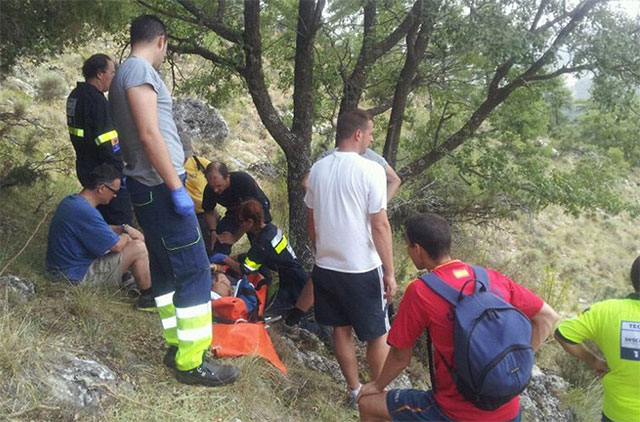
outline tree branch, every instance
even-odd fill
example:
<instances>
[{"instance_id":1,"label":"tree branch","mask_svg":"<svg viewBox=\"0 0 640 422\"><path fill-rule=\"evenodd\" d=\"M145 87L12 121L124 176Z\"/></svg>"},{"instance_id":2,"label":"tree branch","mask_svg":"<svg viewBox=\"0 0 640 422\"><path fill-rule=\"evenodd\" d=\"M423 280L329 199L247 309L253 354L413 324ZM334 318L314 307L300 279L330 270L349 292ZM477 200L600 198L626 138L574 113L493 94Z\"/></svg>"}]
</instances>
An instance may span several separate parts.
<instances>
[{"instance_id":1,"label":"tree branch","mask_svg":"<svg viewBox=\"0 0 640 422\"><path fill-rule=\"evenodd\" d=\"M423 0L416 0L412 8L395 30L386 37L386 38L372 46L372 53L371 62L377 61L381 56L385 54L403 38L404 38L422 13L423 5Z\"/></svg>"},{"instance_id":2,"label":"tree branch","mask_svg":"<svg viewBox=\"0 0 640 422\"><path fill-rule=\"evenodd\" d=\"M242 44L242 34L239 32L227 27L221 21L209 19L200 8L196 7L190 0L175 0L194 16L197 20L199 22L223 38L236 44ZM217 17L221 17L220 11L220 7L219 5ZM224 14L224 1L223 3L223 12Z\"/></svg>"},{"instance_id":3,"label":"tree branch","mask_svg":"<svg viewBox=\"0 0 640 422\"><path fill-rule=\"evenodd\" d=\"M198 25L201 23L195 19L177 14L163 9L161 9L142 0L136 0L136 2L144 7L149 9L154 12L168 17L189 23L194 25Z\"/></svg>"},{"instance_id":4,"label":"tree branch","mask_svg":"<svg viewBox=\"0 0 640 422\"><path fill-rule=\"evenodd\" d=\"M168 37L181 43L179 44L168 44L168 49L174 52L184 54L193 54L198 55L214 63L238 72L242 75L247 69L238 65L232 61L217 54L201 46L192 44L189 40L179 38L171 35Z\"/></svg>"},{"instance_id":5,"label":"tree branch","mask_svg":"<svg viewBox=\"0 0 640 422\"><path fill-rule=\"evenodd\" d=\"M592 70L596 67L591 64L571 67L564 66L558 69L551 73L545 74L540 74L532 76L524 80L527 82L547 80L552 79L561 75L569 73L574 73L588 70Z\"/></svg>"},{"instance_id":6,"label":"tree branch","mask_svg":"<svg viewBox=\"0 0 640 422\"><path fill-rule=\"evenodd\" d=\"M539 6L531 26L529 30L530 32L534 32L543 14L545 9L549 2L549 0L542 0Z\"/></svg>"}]
</instances>

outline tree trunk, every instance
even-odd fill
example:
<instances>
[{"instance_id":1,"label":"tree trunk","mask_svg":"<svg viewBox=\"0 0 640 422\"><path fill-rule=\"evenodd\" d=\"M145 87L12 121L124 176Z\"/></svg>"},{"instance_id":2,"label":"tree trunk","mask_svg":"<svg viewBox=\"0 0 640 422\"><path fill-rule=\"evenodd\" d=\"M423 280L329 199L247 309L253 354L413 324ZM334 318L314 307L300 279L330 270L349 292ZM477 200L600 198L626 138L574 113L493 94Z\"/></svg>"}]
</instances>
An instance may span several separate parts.
<instances>
[{"instance_id":1,"label":"tree trunk","mask_svg":"<svg viewBox=\"0 0 640 422\"><path fill-rule=\"evenodd\" d=\"M295 136L295 141L287 143L285 149L288 165L287 181L289 205L289 231L292 244L303 263L310 265L314 260L306 226L306 208L303 201L304 195L301 182L309 170L310 166L310 148L314 118L313 87L314 46L315 36L319 27L324 0L319 0L317 4L314 0L299 0L296 44L294 90L293 97L294 113L291 133Z\"/></svg>"},{"instance_id":2,"label":"tree trunk","mask_svg":"<svg viewBox=\"0 0 640 422\"><path fill-rule=\"evenodd\" d=\"M435 9L432 14L428 15L426 11L423 11L420 19L418 19L407 35L406 40L406 45L407 51L404 65L395 88L392 109L387 130L387 134L384 147L383 154L390 166L395 167L402 126L407 103L407 99L412 89L412 81L416 75L420 62L423 60L429 39L435 23L436 11Z\"/></svg>"}]
</instances>

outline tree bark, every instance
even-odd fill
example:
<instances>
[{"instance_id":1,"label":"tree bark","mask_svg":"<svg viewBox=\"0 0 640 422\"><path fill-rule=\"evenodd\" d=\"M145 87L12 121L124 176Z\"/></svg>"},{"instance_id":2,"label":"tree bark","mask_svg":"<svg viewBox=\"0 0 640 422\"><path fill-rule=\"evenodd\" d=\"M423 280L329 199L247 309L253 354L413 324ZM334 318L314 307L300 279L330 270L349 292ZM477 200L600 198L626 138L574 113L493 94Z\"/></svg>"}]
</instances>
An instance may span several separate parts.
<instances>
[{"instance_id":1,"label":"tree bark","mask_svg":"<svg viewBox=\"0 0 640 422\"><path fill-rule=\"evenodd\" d=\"M436 10L429 14L424 10L421 15L407 35L406 40L406 53L404 66L401 71L395 88L391 114L388 125L383 154L390 166L395 167L403 120L408 97L413 87L412 82L416 75L420 62L423 60L428 43L435 24Z\"/></svg>"},{"instance_id":2,"label":"tree bark","mask_svg":"<svg viewBox=\"0 0 640 422\"><path fill-rule=\"evenodd\" d=\"M302 181L310 167L310 148L314 117L313 90L314 43L316 34L321 22L321 14L324 7L324 0L319 0L316 5L315 0L299 0L294 79L294 91L293 96L294 114L291 132L295 138L295 142L288 142L284 149L288 164L287 180L289 207L289 230L291 242L303 263L311 264L313 257L306 228L306 208L304 204L304 192L302 188Z\"/></svg>"},{"instance_id":3,"label":"tree bark","mask_svg":"<svg viewBox=\"0 0 640 422\"><path fill-rule=\"evenodd\" d=\"M344 81L342 98L338 115L347 110L352 109L357 107L365 88L370 68L377 60L385 54L405 36L414 24L419 15L422 8L423 0L417 0L412 7L404 19L393 32L389 34L386 38L378 43L373 44L373 39L375 32L377 15L376 0L368 0L364 6L363 43L355 66L348 79Z\"/></svg>"}]
</instances>

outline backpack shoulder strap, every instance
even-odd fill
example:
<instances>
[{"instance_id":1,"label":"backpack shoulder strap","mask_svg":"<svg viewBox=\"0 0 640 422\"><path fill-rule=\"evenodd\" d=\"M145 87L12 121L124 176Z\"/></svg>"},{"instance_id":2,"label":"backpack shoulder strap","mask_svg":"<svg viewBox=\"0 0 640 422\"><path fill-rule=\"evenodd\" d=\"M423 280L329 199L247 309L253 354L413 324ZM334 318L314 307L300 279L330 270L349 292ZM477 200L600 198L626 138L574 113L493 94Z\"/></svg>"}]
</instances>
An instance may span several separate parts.
<instances>
[{"instance_id":1,"label":"backpack shoulder strap","mask_svg":"<svg viewBox=\"0 0 640 422\"><path fill-rule=\"evenodd\" d=\"M429 273L427 274L423 274L420 278L428 287L441 297L452 305L456 306L458 302L458 297L460 292L454 288L450 286L433 273Z\"/></svg>"},{"instance_id":2,"label":"backpack shoulder strap","mask_svg":"<svg viewBox=\"0 0 640 422\"><path fill-rule=\"evenodd\" d=\"M199 170L203 173L205 172L205 168L196 155L191 156L193 157Z\"/></svg>"},{"instance_id":3,"label":"backpack shoulder strap","mask_svg":"<svg viewBox=\"0 0 640 422\"><path fill-rule=\"evenodd\" d=\"M481 266L473 265L472 269L474 273L474 277L476 280L476 291L480 290L480 285L484 285L487 292L490 292L490 283L488 274L485 268Z\"/></svg>"}]
</instances>

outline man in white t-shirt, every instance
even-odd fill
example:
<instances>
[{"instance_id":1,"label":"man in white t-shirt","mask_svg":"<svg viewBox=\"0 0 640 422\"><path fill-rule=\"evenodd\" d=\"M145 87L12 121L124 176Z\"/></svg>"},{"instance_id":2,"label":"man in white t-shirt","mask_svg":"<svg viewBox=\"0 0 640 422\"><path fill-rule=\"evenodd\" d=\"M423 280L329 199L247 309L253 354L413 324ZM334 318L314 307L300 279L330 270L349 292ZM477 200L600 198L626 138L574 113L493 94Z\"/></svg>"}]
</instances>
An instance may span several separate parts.
<instances>
[{"instance_id":1,"label":"man in white t-shirt","mask_svg":"<svg viewBox=\"0 0 640 422\"><path fill-rule=\"evenodd\" d=\"M386 337L389 326L386 308L388 298L392 297L397 289L393 265L391 231L386 212L387 197L385 172L381 165L360 156L373 142L373 120L364 110L354 109L339 115L337 126L338 150L314 164L310 172L305 200L309 233L317 254L313 271L315 316L318 323L334 327L335 354L350 390L350 399L353 406L360 388L357 360L352 334L352 328L360 340L367 343L366 358L374 379L379 373L388 352Z\"/></svg>"}]
</instances>

